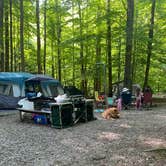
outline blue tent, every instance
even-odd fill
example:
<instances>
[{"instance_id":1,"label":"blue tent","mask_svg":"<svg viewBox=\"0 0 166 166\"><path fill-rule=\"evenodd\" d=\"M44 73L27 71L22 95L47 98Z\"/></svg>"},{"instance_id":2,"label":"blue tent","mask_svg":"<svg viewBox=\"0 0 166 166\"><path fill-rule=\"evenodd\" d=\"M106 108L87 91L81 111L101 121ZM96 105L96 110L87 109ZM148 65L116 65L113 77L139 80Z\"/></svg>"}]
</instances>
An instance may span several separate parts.
<instances>
[{"instance_id":1,"label":"blue tent","mask_svg":"<svg viewBox=\"0 0 166 166\"><path fill-rule=\"evenodd\" d=\"M27 80L29 78L34 76L33 74L22 72L0 72L0 109L4 108L7 109L12 108L16 108L17 103L20 98L25 96L24 90L25 84L25 80ZM14 94L17 93L16 95Z\"/></svg>"},{"instance_id":2,"label":"blue tent","mask_svg":"<svg viewBox=\"0 0 166 166\"><path fill-rule=\"evenodd\" d=\"M38 75L34 75L34 77L32 77L26 80L25 83L25 87L27 92L30 90L28 90L29 88L27 87L33 87L33 91L37 91L34 89L40 89L45 97L55 97L60 94L64 94L64 91L62 86L60 82L59 81L59 80L53 78L45 75L40 75L36 74Z\"/></svg>"},{"instance_id":3,"label":"blue tent","mask_svg":"<svg viewBox=\"0 0 166 166\"><path fill-rule=\"evenodd\" d=\"M22 72L0 72L0 82L4 82L7 83L7 82L9 83L13 83L18 84L21 88L23 85L25 80L29 78L34 76L33 74Z\"/></svg>"}]
</instances>

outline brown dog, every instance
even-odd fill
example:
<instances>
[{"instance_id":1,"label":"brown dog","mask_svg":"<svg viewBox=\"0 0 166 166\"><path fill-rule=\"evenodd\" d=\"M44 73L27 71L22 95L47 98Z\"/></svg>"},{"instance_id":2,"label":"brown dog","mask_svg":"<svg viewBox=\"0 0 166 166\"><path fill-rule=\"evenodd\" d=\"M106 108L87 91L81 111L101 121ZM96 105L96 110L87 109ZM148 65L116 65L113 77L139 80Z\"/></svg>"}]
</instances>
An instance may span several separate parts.
<instances>
[{"instance_id":1,"label":"brown dog","mask_svg":"<svg viewBox=\"0 0 166 166\"><path fill-rule=\"evenodd\" d=\"M102 117L106 119L115 118L115 119L119 118L119 112L117 108L113 107L112 108L108 108L102 113Z\"/></svg>"}]
</instances>

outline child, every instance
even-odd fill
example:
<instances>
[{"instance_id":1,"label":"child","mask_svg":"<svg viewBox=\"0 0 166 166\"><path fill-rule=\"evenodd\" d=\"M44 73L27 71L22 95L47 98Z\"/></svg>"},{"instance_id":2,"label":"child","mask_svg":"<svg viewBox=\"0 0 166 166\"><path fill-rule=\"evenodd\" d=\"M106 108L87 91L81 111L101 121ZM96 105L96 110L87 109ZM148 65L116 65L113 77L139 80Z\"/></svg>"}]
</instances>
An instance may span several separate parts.
<instances>
[{"instance_id":1,"label":"child","mask_svg":"<svg viewBox=\"0 0 166 166\"><path fill-rule=\"evenodd\" d=\"M122 99L120 98L116 100L117 104L117 108L119 112L120 111L122 110Z\"/></svg>"}]
</instances>

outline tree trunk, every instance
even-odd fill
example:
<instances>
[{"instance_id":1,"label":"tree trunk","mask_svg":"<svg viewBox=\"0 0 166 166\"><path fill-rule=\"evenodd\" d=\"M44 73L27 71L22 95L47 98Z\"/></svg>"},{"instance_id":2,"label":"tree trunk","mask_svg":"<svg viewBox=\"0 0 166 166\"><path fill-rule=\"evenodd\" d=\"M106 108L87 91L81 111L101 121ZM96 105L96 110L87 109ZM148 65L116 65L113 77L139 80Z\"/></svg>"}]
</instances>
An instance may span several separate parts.
<instances>
[{"instance_id":1,"label":"tree trunk","mask_svg":"<svg viewBox=\"0 0 166 166\"><path fill-rule=\"evenodd\" d=\"M57 30L57 41L58 51L57 49L58 53L57 51L58 57L58 80L61 81L61 27L60 22L59 22Z\"/></svg>"},{"instance_id":2,"label":"tree trunk","mask_svg":"<svg viewBox=\"0 0 166 166\"><path fill-rule=\"evenodd\" d=\"M75 44L74 40L72 42L72 61L73 65L71 66L73 66L72 77L73 82L73 86L75 86ZM73 19L72 24L72 29L73 39L74 39L74 28L75 30L74 25L75 25L74 22L74 3L72 0L72 21Z\"/></svg>"},{"instance_id":3,"label":"tree trunk","mask_svg":"<svg viewBox=\"0 0 166 166\"><path fill-rule=\"evenodd\" d=\"M9 13L8 8L9 10L8 5L8 1L6 1L5 8L5 71L8 72L9 70Z\"/></svg>"},{"instance_id":4,"label":"tree trunk","mask_svg":"<svg viewBox=\"0 0 166 166\"><path fill-rule=\"evenodd\" d=\"M87 98L88 94L88 81L89 81L87 77L88 76L87 73L88 64L87 61L88 63L88 58L90 54L89 47L89 43L88 36L86 36L85 41L86 39L85 47L85 51L84 66L85 77L84 82L84 94ZM86 25L86 29L85 30L86 34L89 34L89 24L88 20L85 21ZM90 9L86 8L85 13L85 17L88 17L89 16L89 12L87 11ZM86 3L89 4L89 0L86 0Z\"/></svg>"},{"instance_id":5,"label":"tree trunk","mask_svg":"<svg viewBox=\"0 0 166 166\"><path fill-rule=\"evenodd\" d=\"M144 84L143 89L147 86L148 86L149 71L150 67L150 62L152 54L152 48L153 36L154 22L155 6L156 0L152 0L151 16L150 22L149 33L149 38L147 48L147 56L146 69L145 73Z\"/></svg>"},{"instance_id":6,"label":"tree trunk","mask_svg":"<svg viewBox=\"0 0 166 166\"><path fill-rule=\"evenodd\" d=\"M10 71L13 71L13 32L12 25L13 27L12 14L12 0L10 0Z\"/></svg>"},{"instance_id":7,"label":"tree trunk","mask_svg":"<svg viewBox=\"0 0 166 166\"><path fill-rule=\"evenodd\" d=\"M18 71L22 70L20 68L20 58L19 54L20 42L20 37L19 39L20 35L19 29L20 27L20 18L15 18L14 24L15 23L13 27L14 29L13 28L14 39L13 37L14 45L14 71Z\"/></svg>"},{"instance_id":8,"label":"tree trunk","mask_svg":"<svg viewBox=\"0 0 166 166\"><path fill-rule=\"evenodd\" d=\"M120 81L121 77L121 53L122 41L121 34L119 35L118 48L118 87L117 88L118 98L120 94L120 88L119 84L121 80Z\"/></svg>"},{"instance_id":9,"label":"tree trunk","mask_svg":"<svg viewBox=\"0 0 166 166\"><path fill-rule=\"evenodd\" d=\"M51 44L51 55L52 63L51 61L52 74L53 79L55 76L55 71L54 58L54 52L53 47L54 49L53 43L53 39L52 37Z\"/></svg>"},{"instance_id":10,"label":"tree trunk","mask_svg":"<svg viewBox=\"0 0 166 166\"><path fill-rule=\"evenodd\" d=\"M109 78L108 85L108 95L112 97L112 62L111 47L111 23L110 16L111 18L110 13L110 0L107 0L107 49L108 65L108 80Z\"/></svg>"},{"instance_id":11,"label":"tree trunk","mask_svg":"<svg viewBox=\"0 0 166 166\"><path fill-rule=\"evenodd\" d=\"M58 80L61 81L61 29L62 31L61 26L61 5L59 1L60 0L56 0L56 9L57 7L56 19L57 23L56 21L56 26L57 40L57 61L58 71L57 69L58 75Z\"/></svg>"},{"instance_id":12,"label":"tree trunk","mask_svg":"<svg viewBox=\"0 0 166 166\"><path fill-rule=\"evenodd\" d=\"M40 51L41 47L40 38L40 25L39 10L39 0L36 0L36 17L37 31L37 59L38 73L41 74L42 73L41 60Z\"/></svg>"},{"instance_id":13,"label":"tree trunk","mask_svg":"<svg viewBox=\"0 0 166 166\"><path fill-rule=\"evenodd\" d=\"M20 47L21 61L21 71L25 71L25 67L24 52L24 11L23 0L20 0Z\"/></svg>"},{"instance_id":14,"label":"tree trunk","mask_svg":"<svg viewBox=\"0 0 166 166\"><path fill-rule=\"evenodd\" d=\"M0 0L0 71L4 71L4 49L3 34L3 16L4 2L3 0Z\"/></svg>"},{"instance_id":15,"label":"tree trunk","mask_svg":"<svg viewBox=\"0 0 166 166\"><path fill-rule=\"evenodd\" d=\"M18 35L17 34L17 30L16 32L17 28L17 24L14 22L16 22L16 18L14 16L13 20L14 18L13 22L16 24L13 24L13 37L14 35L13 42L13 55L14 53L13 57L14 55L13 59L14 67L13 68L16 73L17 70L17 61L16 57L17 57L16 53L16 49L17 45L16 43Z\"/></svg>"},{"instance_id":16,"label":"tree trunk","mask_svg":"<svg viewBox=\"0 0 166 166\"><path fill-rule=\"evenodd\" d=\"M136 9L135 14L135 23L134 34L133 49L133 53L132 68L132 82L135 82L136 71L137 65L136 59L137 60L136 56L137 52L137 37L136 39L138 29L137 25L138 13L138 9Z\"/></svg>"},{"instance_id":17,"label":"tree trunk","mask_svg":"<svg viewBox=\"0 0 166 166\"><path fill-rule=\"evenodd\" d=\"M96 67L95 71L94 84L95 82L94 86L94 90L96 91L100 91L101 89L101 72L97 67L98 65L97 64L101 62L101 49L100 40L101 42L100 34L97 34L96 39Z\"/></svg>"},{"instance_id":18,"label":"tree trunk","mask_svg":"<svg viewBox=\"0 0 166 166\"><path fill-rule=\"evenodd\" d=\"M126 45L125 62L124 79L124 87L126 87L132 90L132 73L131 68L132 70L131 66L132 54L132 50L133 34L133 27L134 11L134 0L127 0L127 17L126 34Z\"/></svg>"},{"instance_id":19,"label":"tree trunk","mask_svg":"<svg viewBox=\"0 0 166 166\"><path fill-rule=\"evenodd\" d=\"M78 6L79 10L78 8L79 12L78 10L79 18L79 24L80 28L79 26L80 32L80 66L81 80L81 89L84 93L85 89L85 78L84 63L84 58L83 47L84 49L83 40L83 31L82 27L83 29L82 24L82 14L80 1L78 2Z\"/></svg>"},{"instance_id":20,"label":"tree trunk","mask_svg":"<svg viewBox=\"0 0 166 166\"><path fill-rule=\"evenodd\" d=\"M96 24L97 29L96 42L96 58L95 56L96 60L95 58L96 64L95 74L94 81L94 91L96 91L100 92L101 90L101 71L98 64L101 63L101 32L99 28L97 27L100 27ZM101 10L100 6L98 6L97 15L96 21L97 20L100 18L101 13L100 9Z\"/></svg>"},{"instance_id":21,"label":"tree trunk","mask_svg":"<svg viewBox=\"0 0 166 166\"><path fill-rule=\"evenodd\" d=\"M46 16L47 4L47 0L45 0L44 7L44 51L43 64L44 68L43 66L44 70L43 68L44 71L44 75L46 72Z\"/></svg>"}]
</instances>

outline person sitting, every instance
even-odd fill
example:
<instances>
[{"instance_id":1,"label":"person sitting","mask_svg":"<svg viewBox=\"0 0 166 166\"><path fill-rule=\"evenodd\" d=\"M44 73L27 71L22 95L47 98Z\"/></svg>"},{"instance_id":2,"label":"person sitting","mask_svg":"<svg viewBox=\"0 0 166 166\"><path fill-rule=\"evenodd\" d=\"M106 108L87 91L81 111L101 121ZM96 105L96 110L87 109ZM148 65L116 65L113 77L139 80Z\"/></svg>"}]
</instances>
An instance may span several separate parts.
<instances>
[{"instance_id":1,"label":"person sitting","mask_svg":"<svg viewBox=\"0 0 166 166\"><path fill-rule=\"evenodd\" d=\"M127 88L123 88L121 93L122 107L124 107L124 109L128 109L128 108L131 103L131 93L129 89Z\"/></svg>"}]
</instances>

